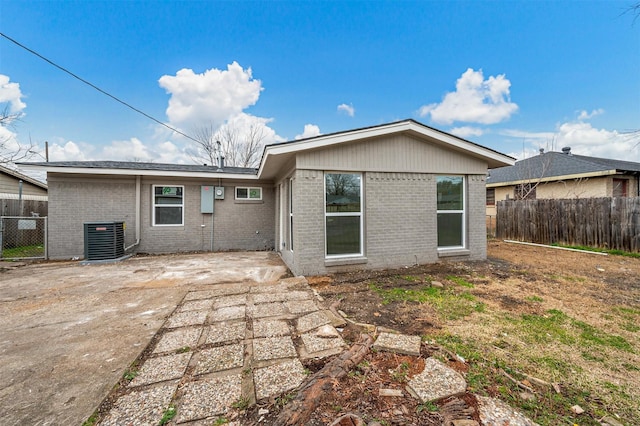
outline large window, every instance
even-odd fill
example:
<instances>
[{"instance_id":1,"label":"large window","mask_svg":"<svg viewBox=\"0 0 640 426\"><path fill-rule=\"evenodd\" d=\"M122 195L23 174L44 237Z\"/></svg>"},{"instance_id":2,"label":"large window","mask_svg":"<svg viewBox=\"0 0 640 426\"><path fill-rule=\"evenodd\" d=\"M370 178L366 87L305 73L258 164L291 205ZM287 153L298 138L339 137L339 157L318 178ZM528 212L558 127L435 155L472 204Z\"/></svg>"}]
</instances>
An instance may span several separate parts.
<instances>
[{"instance_id":1,"label":"large window","mask_svg":"<svg viewBox=\"0 0 640 426\"><path fill-rule=\"evenodd\" d=\"M153 226L172 226L183 225L184 221L184 200L183 196L184 186L165 186L153 185Z\"/></svg>"},{"instance_id":2,"label":"large window","mask_svg":"<svg viewBox=\"0 0 640 426\"><path fill-rule=\"evenodd\" d=\"M352 173L325 173L325 211L326 253L327 257L334 257L363 255L362 222L362 192L361 175Z\"/></svg>"},{"instance_id":3,"label":"large window","mask_svg":"<svg viewBox=\"0 0 640 426\"><path fill-rule=\"evenodd\" d=\"M437 176L437 230L438 248L462 248L465 244L465 185L463 176Z\"/></svg>"}]
</instances>

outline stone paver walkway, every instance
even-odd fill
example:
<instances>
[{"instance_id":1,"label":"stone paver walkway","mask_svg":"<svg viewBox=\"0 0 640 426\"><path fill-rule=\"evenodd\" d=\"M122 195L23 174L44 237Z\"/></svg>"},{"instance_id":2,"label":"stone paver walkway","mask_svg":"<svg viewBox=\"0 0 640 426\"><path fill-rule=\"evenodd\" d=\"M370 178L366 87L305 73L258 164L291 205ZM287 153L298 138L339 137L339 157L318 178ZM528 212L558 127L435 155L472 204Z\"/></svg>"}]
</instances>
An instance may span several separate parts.
<instances>
[{"instance_id":1,"label":"stone paver walkway","mask_svg":"<svg viewBox=\"0 0 640 426\"><path fill-rule=\"evenodd\" d=\"M170 412L174 423L196 426L214 423L233 407L242 408L263 399L276 397L299 386L307 376L301 360L331 356L342 352L347 347L332 323L333 314L320 308L304 277L283 279L277 285L230 285L208 290L190 291L182 303L166 321L149 348L150 354L135 371L135 376L119 394L98 425L157 425ZM406 391L425 402L462 394L466 391L466 381L461 375L434 358L427 358L424 371L409 380ZM535 426L533 422L501 401L479 397L479 408L482 425ZM382 332L373 346L374 349L420 356L420 337ZM465 424L479 425L473 420L459 420Z\"/></svg>"},{"instance_id":2,"label":"stone paver walkway","mask_svg":"<svg viewBox=\"0 0 640 426\"><path fill-rule=\"evenodd\" d=\"M209 423L225 415L232 406L243 406L265 398L274 397L298 387L307 375L301 361L310 358L322 358L342 352L346 345L337 331L331 329L331 318L320 308L304 277L283 279L277 285L230 285L208 290L190 291L183 302L167 320L152 343L151 353L137 369L135 377L121 393L99 424L106 425L134 424L139 425L158 425L164 414L175 410L174 422L192 424Z\"/></svg>"}]
</instances>

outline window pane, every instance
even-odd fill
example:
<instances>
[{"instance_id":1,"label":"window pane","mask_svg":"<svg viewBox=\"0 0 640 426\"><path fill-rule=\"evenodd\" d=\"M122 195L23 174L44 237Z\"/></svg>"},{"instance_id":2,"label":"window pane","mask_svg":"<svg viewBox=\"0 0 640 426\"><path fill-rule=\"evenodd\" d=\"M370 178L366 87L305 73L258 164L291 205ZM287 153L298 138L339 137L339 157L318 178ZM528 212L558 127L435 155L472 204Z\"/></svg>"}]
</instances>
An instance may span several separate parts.
<instances>
[{"instance_id":1,"label":"window pane","mask_svg":"<svg viewBox=\"0 0 640 426\"><path fill-rule=\"evenodd\" d=\"M326 190L326 213L347 212L361 212L360 187L361 183L359 174L346 174L328 173L325 176Z\"/></svg>"},{"instance_id":2,"label":"window pane","mask_svg":"<svg viewBox=\"0 0 640 426\"><path fill-rule=\"evenodd\" d=\"M251 188L249 191L249 198L252 199L261 199L261 188Z\"/></svg>"},{"instance_id":3,"label":"window pane","mask_svg":"<svg viewBox=\"0 0 640 426\"><path fill-rule=\"evenodd\" d=\"M171 186L167 187L156 186L154 189L155 200L155 204L182 204L182 187L175 187Z\"/></svg>"},{"instance_id":4,"label":"window pane","mask_svg":"<svg viewBox=\"0 0 640 426\"><path fill-rule=\"evenodd\" d=\"M462 236L463 232L462 213L437 213L437 225L438 247L463 246Z\"/></svg>"},{"instance_id":5,"label":"window pane","mask_svg":"<svg viewBox=\"0 0 640 426\"><path fill-rule=\"evenodd\" d=\"M155 225L182 225L182 207L155 207Z\"/></svg>"},{"instance_id":6,"label":"window pane","mask_svg":"<svg viewBox=\"0 0 640 426\"><path fill-rule=\"evenodd\" d=\"M337 255L360 254L360 243L361 239L360 230L360 216L331 216L326 218L326 233L327 255Z\"/></svg>"},{"instance_id":7,"label":"window pane","mask_svg":"<svg viewBox=\"0 0 640 426\"><path fill-rule=\"evenodd\" d=\"M463 177L459 176L437 176L437 210L463 210L463 197L464 193L463 188Z\"/></svg>"},{"instance_id":8,"label":"window pane","mask_svg":"<svg viewBox=\"0 0 640 426\"><path fill-rule=\"evenodd\" d=\"M236 198L241 199L247 199L248 197L248 188L236 188Z\"/></svg>"}]
</instances>

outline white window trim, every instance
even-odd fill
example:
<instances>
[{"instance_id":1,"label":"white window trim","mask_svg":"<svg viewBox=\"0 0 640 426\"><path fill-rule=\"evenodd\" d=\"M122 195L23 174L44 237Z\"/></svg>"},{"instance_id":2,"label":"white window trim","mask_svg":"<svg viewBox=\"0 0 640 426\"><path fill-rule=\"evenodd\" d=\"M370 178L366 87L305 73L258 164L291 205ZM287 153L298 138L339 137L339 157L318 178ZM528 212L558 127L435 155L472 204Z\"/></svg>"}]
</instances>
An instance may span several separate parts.
<instances>
[{"instance_id":1,"label":"white window trim","mask_svg":"<svg viewBox=\"0 0 640 426\"><path fill-rule=\"evenodd\" d=\"M461 221L462 229L462 233L461 237L462 241L462 245L458 246L449 246L437 247L437 251L444 251L466 249L467 239L466 241L467 227L466 215L467 197L467 180L465 175L439 175L437 176L457 177L462 177L463 195L463 203L462 210L443 210L437 209L437 214L456 213L462 213ZM436 178L436 207L437 205L437 177ZM437 223L436 224L436 230L437 228Z\"/></svg>"},{"instance_id":2,"label":"white window trim","mask_svg":"<svg viewBox=\"0 0 640 426\"><path fill-rule=\"evenodd\" d=\"M294 249L293 240L293 223L294 219L293 204L293 185L294 181L293 178L289 178L288 187L288 191L289 221L288 226L289 232L288 230L289 242L289 249L292 253Z\"/></svg>"},{"instance_id":3,"label":"white window trim","mask_svg":"<svg viewBox=\"0 0 640 426\"><path fill-rule=\"evenodd\" d=\"M235 200L248 201L261 201L262 199L262 191L263 193L262 187L250 187L237 186L234 190L234 194ZM260 197L258 198L250 198L249 195L251 190L255 190L256 189L260 191ZM238 189L246 189L247 191L247 198L239 198L238 195Z\"/></svg>"},{"instance_id":4,"label":"white window trim","mask_svg":"<svg viewBox=\"0 0 640 426\"><path fill-rule=\"evenodd\" d=\"M152 185L151 198L152 196L152 227L173 227L184 226L185 202L185 189L184 185L166 184L159 184L155 185ZM156 204L155 199L155 189L158 187L171 187L182 188L182 204ZM181 224L156 224L156 207L181 207Z\"/></svg>"},{"instance_id":5,"label":"white window trim","mask_svg":"<svg viewBox=\"0 0 640 426\"><path fill-rule=\"evenodd\" d=\"M323 196L324 210L324 237L325 259L335 259L359 257L364 256L364 217L363 213L364 205L364 185L363 174L359 172L326 171L325 170L323 177L323 188L324 198ZM349 174L358 175L360 178L360 212L326 212L326 174ZM327 240L326 217L353 217L357 216L360 220L360 242L359 253L355 253L335 255L329 255L327 252Z\"/></svg>"}]
</instances>

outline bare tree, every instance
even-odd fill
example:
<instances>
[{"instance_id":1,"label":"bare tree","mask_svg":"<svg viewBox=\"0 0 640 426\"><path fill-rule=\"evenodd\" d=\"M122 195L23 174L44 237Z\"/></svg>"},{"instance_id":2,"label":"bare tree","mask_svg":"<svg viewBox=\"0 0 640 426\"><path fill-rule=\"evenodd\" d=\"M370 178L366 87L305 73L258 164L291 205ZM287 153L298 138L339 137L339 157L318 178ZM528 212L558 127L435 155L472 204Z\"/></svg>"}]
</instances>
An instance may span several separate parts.
<instances>
[{"instance_id":1,"label":"bare tree","mask_svg":"<svg viewBox=\"0 0 640 426\"><path fill-rule=\"evenodd\" d=\"M4 134L0 134L0 164L6 164L30 158L34 154L35 144L30 140L28 145L23 145L16 143L12 143L13 136ZM23 114L19 112L11 112L10 105L6 102L0 111L0 127L6 129L10 132L15 129L15 123L19 121Z\"/></svg>"},{"instance_id":2,"label":"bare tree","mask_svg":"<svg viewBox=\"0 0 640 426\"><path fill-rule=\"evenodd\" d=\"M238 167L257 167L264 144L266 134L263 127L256 123L249 124L249 127L243 129L231 123L227 123L217 130L211 125L205 126L195 129L194 133L195 137L198 141L193 152L189 153L195 161L204 161L208 164L216 164L221 150L227 166ZM221 142L219 149L217 142Z\"/></svg>"}]
</instances>

